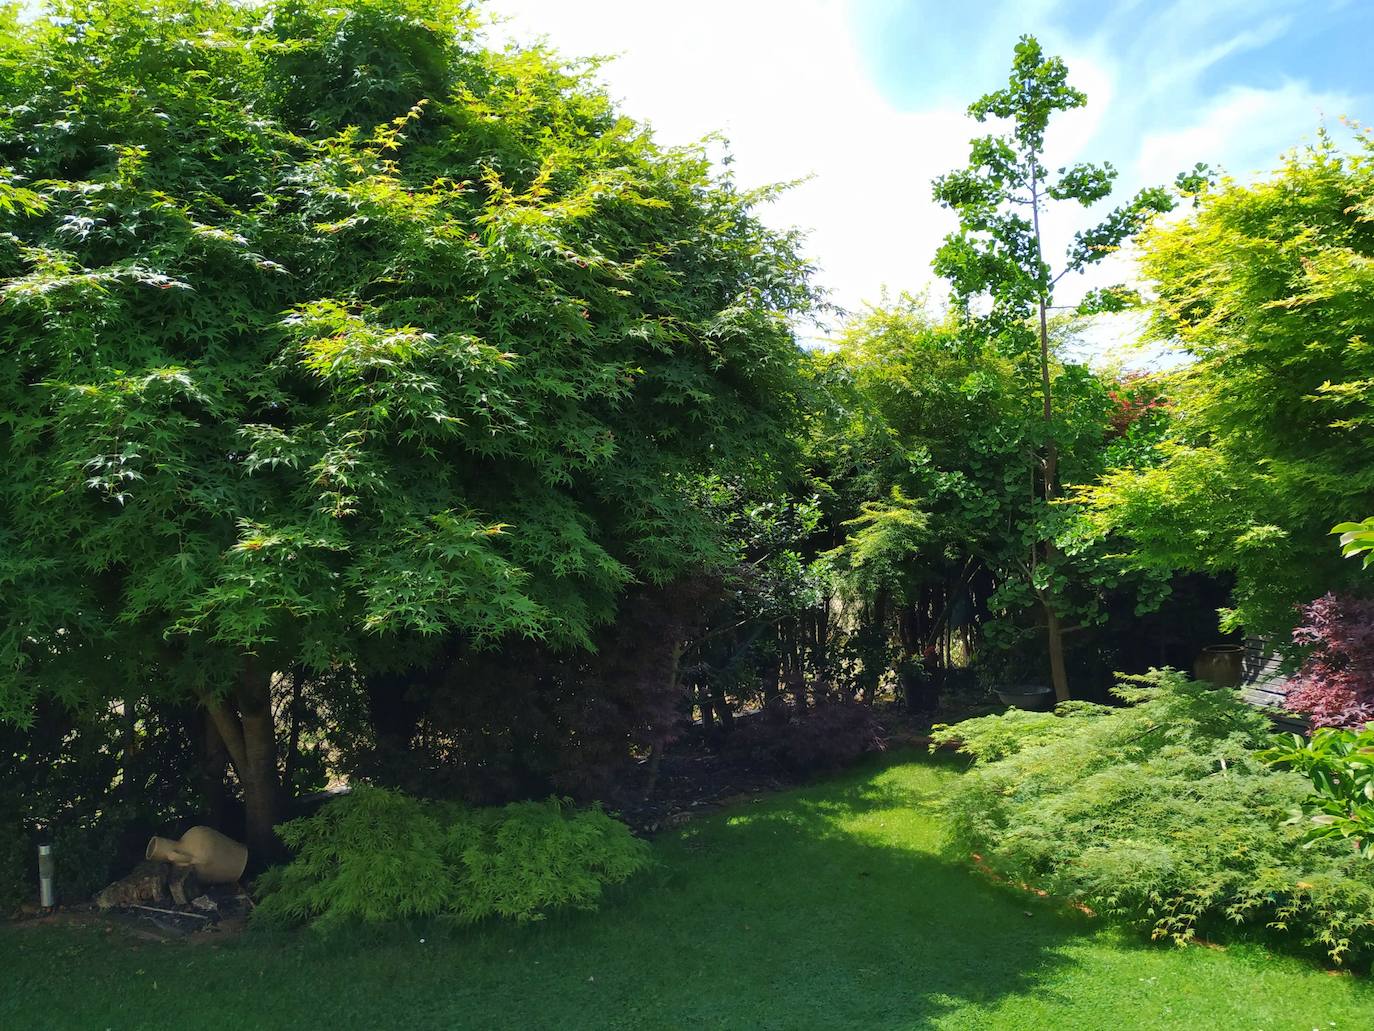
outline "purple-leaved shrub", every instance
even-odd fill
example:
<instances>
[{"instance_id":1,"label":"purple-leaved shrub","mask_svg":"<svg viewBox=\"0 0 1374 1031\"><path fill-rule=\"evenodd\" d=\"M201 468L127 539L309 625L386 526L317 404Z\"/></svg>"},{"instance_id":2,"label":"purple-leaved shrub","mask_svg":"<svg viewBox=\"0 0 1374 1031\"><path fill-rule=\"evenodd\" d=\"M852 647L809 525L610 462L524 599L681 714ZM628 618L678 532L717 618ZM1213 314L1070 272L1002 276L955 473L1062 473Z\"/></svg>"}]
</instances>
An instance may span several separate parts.
<instances>
[{"instance_id":1,"label":"purple-leaved shrub","mask_svg":"<svg viewBox=\"0 0 1374 1031\"><path fill-rule=\"evenodd\" d=\"M1374 718L1374 600L1329 593L1302 608L1303 621L1293 632L1293 642L1312 649L1293 679L1287 701L1288 708L1308 715L1314 727L1358 727Z\"/></svg>"}]
</instances>

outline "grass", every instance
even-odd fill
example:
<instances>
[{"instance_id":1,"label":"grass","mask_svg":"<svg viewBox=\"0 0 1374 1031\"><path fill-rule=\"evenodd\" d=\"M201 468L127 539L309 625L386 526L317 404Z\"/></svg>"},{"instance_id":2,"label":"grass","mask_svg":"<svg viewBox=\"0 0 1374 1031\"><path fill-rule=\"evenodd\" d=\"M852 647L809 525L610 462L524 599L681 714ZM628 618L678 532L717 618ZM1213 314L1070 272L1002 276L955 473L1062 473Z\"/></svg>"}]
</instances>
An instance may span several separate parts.
<instances>
[{"instance_id":1,"label":"grass","mask_svg":"<svg viewBox=\"0 0 1374 1031\"><path fill-rule=\"evenodd\" d=\"M609 900L603 910L524 927L486 926L472 931L420 926L323 941L312 933L272 936L258 931L221 944L132 943L117 932L16 926L0 929L0 1027L29 1029L258 1028L656 1028L1054 1028L1363 1029L1374 1025L1374 989L1365 978L1331 975L1312 962L1272 954L1255 945L1184 949L1150 945L1044 899L987 880L941 853L939 821L931 803L955 771L907 756L887 759L836 780L703 818L657 844L659 868Z\"/></svg>"}]
</instances>

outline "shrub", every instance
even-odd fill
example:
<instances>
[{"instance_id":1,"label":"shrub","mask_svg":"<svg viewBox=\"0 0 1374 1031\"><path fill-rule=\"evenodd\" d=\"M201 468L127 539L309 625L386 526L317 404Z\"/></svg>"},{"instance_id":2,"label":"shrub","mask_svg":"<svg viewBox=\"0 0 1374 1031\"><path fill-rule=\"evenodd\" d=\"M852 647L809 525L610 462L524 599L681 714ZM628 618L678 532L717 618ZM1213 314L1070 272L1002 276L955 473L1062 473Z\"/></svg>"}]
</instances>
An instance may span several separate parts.
<instances>
[{"instance_id":1,"label":"shrub","mask_svg":"<svg viewBox=\"0 0 1374 1031\"><path fill-rule=\"evenodd\" d=\"M278 826L278 834L296 852L292 861L265 874L256 884L263 897L254 919L277 925L311 923L321 930L356 921L375 923L417 917L446 917L468 924L494 915L522 922L540 919L561 908L595 909L605 885L623 882L649 862L648 846L598 808L574 810L558 799L475 810L448 803L426 802L386 789L364 786L323 806L317 814Z\"/></svg>"},{"instance_id":2,"label":"shrub","mask_svg":"<svg viewBox=\"0 0 1374 1031\"><path fill-rule=\"evenodd\" d=\"M131 731L123 715L106 707L70 709L46 699L37 704L27 727L0 721L0 912L36 894L36 844L46 840L54 845L56 894L60 904L84 901L143 857L142 850L151 832L198 812L196 755L184 731L183 714L171 707L146 699L125 699L136 717Z\"/></svg>"},{"instance_id":3,"label":"shrub","mask_svg":"<svg viewBox=\"0 0 1374 1031\"><path fill-rule=\"evenodd\" d=\"M1309 843L1325 839L1350 839L1365 857L1374 857L1374 722L1359 731L1335 728L1318 728L1308 740L1298 735L1290 735L1286 742L1266 751L1263 757L1273 765L1297 770L1310 780L1315 790L1304 803L1303 810L1307 818L1305 836Z\"/></svg>"},{"instance_id":4,"label":"shrub","mask_svg":"<svg viewBox=\"0 0 1374 1031\"><path fill-rule=\"evenodd\" d=\"M1096 911L1150 929L1153 938L1186 943L1208 928L1231 924L1268 928L1322 949L1337 963L1374 950L1374 867L1347 845L1322 840L1303 849L1303 830L1289 819L1310 792L1302 776L1269 768L1260 753L1271 740L1266 718L1231 692L1192 682L1174 670L1126 678L1115 693L1130 706L1117 708L1080 703L1062 706L1057 714L1014 713L980 718L940 730L936 740L959 740L976 762L946 800L953 846L982 854L996 873L1065 896Z\"/></svg>"},{"instance_id":5,"label":"shrub","mask_svg":"<svg viewBox=\"0 0 1374 1031\"><path fill-rule=\"evenodd\" d=\"M788 769L796 773L807 773L841 769L866 754L883 750L885 745L881 729L870 706L862 702L842 699L817 699L811 708L795 717L778 729L772 747L777 760Z\"/></svg>"},{"instance_id":6,"label":"shrub","mask_svg":"<svg viewBox=\"0 0 1374 1031\"><path fill-rule=\"evenodd\" d=\"M1307 714L1315 727L1357 727L1374 718L1374 601L1345 595L1327 594L1302 609L1303 621L1293 632L1294 643L1312 649L1292 682L1285 704L1292 710Z\"/></svg>"}]
</instances>

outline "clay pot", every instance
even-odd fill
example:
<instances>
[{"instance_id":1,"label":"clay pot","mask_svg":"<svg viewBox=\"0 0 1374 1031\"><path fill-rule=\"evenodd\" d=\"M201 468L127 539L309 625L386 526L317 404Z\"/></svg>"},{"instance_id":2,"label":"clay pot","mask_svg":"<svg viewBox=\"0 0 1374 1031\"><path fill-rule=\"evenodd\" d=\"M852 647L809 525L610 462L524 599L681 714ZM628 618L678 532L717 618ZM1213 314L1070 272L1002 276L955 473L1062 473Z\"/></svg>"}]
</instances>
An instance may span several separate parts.
<instances>
[{"instance_id":1,"label":"clay pot","mask_svg":"<svg viewBox=\"0 0 1374 1031\"><path fill-rule=\"evenodd\" d=\"M209 827L196 826L189 829L179 841L158 837L151 838L146 849L146 859L193 867L197 876L203 883L234 883L241 877L246 866L249 851L244 845Z\"/></svg>"},{"instance_id":2,"label":"clay pot","mask_svg":"<svg viewBox=\"0 0 1374 1031\"><path fill-rule=\"evenodd\" d=\"M1204 648L1195 662L1194 673L1196 679L1208 681L1218 686L1229 687L1239 686L1243 679L1244 647L1237 645L1215 645Z\"/></svg>"}]
</instances>

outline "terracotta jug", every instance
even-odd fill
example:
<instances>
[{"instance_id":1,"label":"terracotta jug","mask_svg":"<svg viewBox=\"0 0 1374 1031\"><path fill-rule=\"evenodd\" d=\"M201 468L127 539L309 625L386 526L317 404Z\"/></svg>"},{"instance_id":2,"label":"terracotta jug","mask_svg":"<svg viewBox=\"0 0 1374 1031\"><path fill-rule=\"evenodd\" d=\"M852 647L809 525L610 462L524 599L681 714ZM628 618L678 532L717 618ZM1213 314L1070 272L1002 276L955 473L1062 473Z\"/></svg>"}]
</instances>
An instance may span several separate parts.
<instances>
[{"instance_id":1,"label":"terracotta jug","mask_svg":"<svg viewBox=\"0 0 1374 1031\"><path fill-rule=\"evenodd\" d=\"M1244 648L1238 645L1216 645L1203 648L1195 663L1194 674L1196 679L1209 681L1218 686L1229 687L1239 686L1242 682L1243 672Z\"/></svg>"},{"instance_id":2,"label":"terracotta jug","mask_svg":"<svg viewBox=\"0 0 1374 1031\"><path fill-rule=\"evenodd\" d=\"M241 877L246 866L248 851L244 845L209 827L196 826L189 829L179 841L158 837L151 838L146 851L146 859L169 862L176 865L193 867L198 878L205 883L234 883Z\"/></svg>"}]
</instances>

